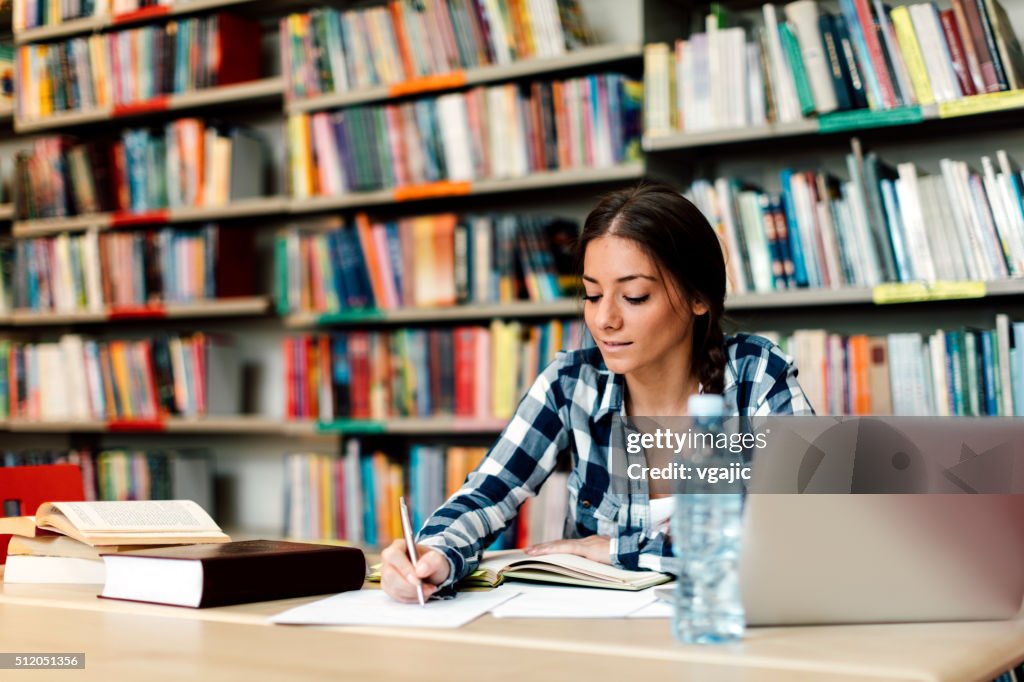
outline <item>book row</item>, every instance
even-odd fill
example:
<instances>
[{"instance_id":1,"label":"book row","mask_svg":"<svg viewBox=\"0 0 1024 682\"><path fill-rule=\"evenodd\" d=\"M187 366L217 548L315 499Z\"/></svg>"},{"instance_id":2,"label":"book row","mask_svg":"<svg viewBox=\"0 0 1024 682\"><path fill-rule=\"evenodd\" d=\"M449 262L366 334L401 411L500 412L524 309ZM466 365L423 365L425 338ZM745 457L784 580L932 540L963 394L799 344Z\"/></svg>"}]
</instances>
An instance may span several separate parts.
<instances>
[{"instance_id":1,"label":"book row","mask_svg":"<svg viewBox=\"0 0 1024 682\"><path fill-rule=\"evenodd\" d=\"M370 449L357 439L349 439L342 457L317 454L295 454L287 457L285 467L285 527L287 536L306 539L331 538L341 539L366 547L382 547L402 536L398 499L404 494L409 503L414 532L422 527L431 514L456 492L486 454L487 448L458 446L410 445L407 456ZM561 538L568 504L567 473L556 471L550 475L537 496L525 502L514 524L498 537L491 549L522 547Z\"/></svg>"},{"instance_id":2,"label":"book row","mask_svg":"<svg viewBox=\"0 0 1024 682\"><path fill-rule=\"evenodd\" d=\"M559 350L579 348L583 341L582 322L553 320L539 325L495 320L488 326L382 331L354 331L345 333L295 336L282 341L286 418L328 421L343 418L366 419L442 416L509 419L522 396Z\"/></svg>"},{"instance_id":3,"label":"book row","mask_svg":"<svg viewBox=\"0 0 1024 682\"><path fill-rule=\"evenodd\" d=\"M329 7L290 15L280 20L280 42L288 94L298 98L401 83L405 81L476 67L509 63L533 57L553 57L594 42L582 13L582 4L576 0L425 0L421 2L392 0L385 5L342 12Z\"/></svg>"},{"instance_id":4,"label":"book row","mask_svg":"<svg viewBox=\"0 0 1024 682\"><path fill-rule=\"evenodd\" d=\"M251 47L260 44L261 28L259 22L224 13L185 19L52 43L23 45L16 50L16 67L21 83L16 99L16 117L22 121L42 118L55 113L119 107L150 101L162 96L254 80L260 77L260 51Z\"/></svg>"},{"instance_id":5,"label":"book row","mask_svg":"<svg viewBox=\"0 0 1024 682\"><path fill-rule=\"evenodd\" d=\"M36 421L99 420L122 421L154 421L169 415L196 417L212 414L238 414L241 400L241 378L238 357L226 340L199 332L186 335L164 335L142 340L109 340L87 339L75 334L63 335L58 342L26 343L0 340L0 406L0 417Z\"/></svg>"},{"instance_id":6,"label":"book row","mask_svg":"<svg viewBox=\"0 0 1024 682\"><path fill-rule=\"evenodd\" d=\"M250 128L223 125L194 118L182 118L157 128L135 128L125 130L115 137L77 141L68 137L49 136L36 139L30 152L19 152L15 157L15 208L18 219L57 217L111 211L142 212L167 208L222 205L232 200L265 195L269 154L266 139Z\"/></svg>"},{"instance_id":7,"label":"book row","mask_svg":"<svg viewBox=\"0 0 1024 682\"><path fill-rule=\"evenodd\" d=\"M6 287L10 292L8 307L20 310L55 312L101 312L111 308L141 307L151 304L185 303L212 298L251 295L255 286L252 268L254 245L251 233L245 230L207 225L196 229L180 228L142 231L64 234L53 237L16 240L10 252L10 283L0 283L0 295Z\"/></svg>"},{"instance_id":8,"label":"book row","mask_svg":"<svg viewBox=\"0 0 1024 682\"><path fill-rule=\"evenodd\" d=\"M739 21L731 27L721 11L707 17L704 31L693 33L686 40L648 45L645 49L646 127L648 134L757 126L776 121L789 123L810 115L865 108L880 110L948 102L972 95L1011 90L1024 86L1024 55L1003 7L997 0L952 0L952 9L940 10L933 1L891 8L877 0L840 0L838 15L823 10L816 0L800 0L785 4L781 23L775 5L765 3L761 25L749 32Z\"/></svg>"},{"instance_id":9,"label":"book row","mask_svg":"<svg viewBox=\"0 0 1024 682\"><path fill-rule=\"evenodd\" d=\"M62 0L58 3L54 0L13 0L12 21L14 31L19 32L31 28L59 24L74 19L88 17L107 17L113 15L122 15L152 7L173 5L173 0Z\"/></svg>"},{"instance_id":10,"label":"book row","mask_svg":"<svg viewBox=\"0 0 1024 682\"><path fill-rule=\"evenodd\" d=\"M571 79L473 88L467 91L382 105L354 107L337 111L295 115L288 118L289 165L292 194L295 198L387 189L434 182L513 178L544 171L613 166L640 157L642 84L621 75L606 73Z\"/></svg>"},{"instance_id":11,"label":"book row","mask_svg":"<svg viewBox=\"0 0 1024 682\"><path fill-rule=\"evenodd\" d=\"M728 255L728 274L733 292L766 292L794 287L872 286L882 282L973 280L986 281L1024 276L1024 205L1021 172L1005 150L981 158L981 172L964 161L943 158L933 174L911 161L891 166L874 153L863 154L856 139L846 159L848 181L824 171L808 172L784 168L779 175L781 194L773 194L735 177L695 181L687 193L722 236Z\"/></svg>"},{"instance_id":12,"label":"book row","mask_svg":"<svg viewBox=\"0 0 1024 682\"><path fill-rule=\"evenodd\" d=\"M784 338L775 337L795 359L802 388L819 414L929 416L1024 416L1024 324L1000 313L996 318L996 329L965 328L937 330L930 334L898 333L881 336L855 335L845 336L821 330L799 330Z\"/></svg>"},{"instance_id":13,"label":"book row","mask_svg":"<svg viewBox=\"0 0 1024 682\"><path fill-rule=\"evenodd\" d=\"M354 224L330 231L305 232L296 228L277 238L278 308L281 314L297 312L333 313L341 310L366 308L385 310L422 306L448 306L466 303L510 302L515 300L548 301L564 296L573 271L571 247L578 232L578 225L570 220L514 214L467 216L448 214L419 216L384 222L372 221L364 214L357 214Z\"/></svg>"},{"instance_id":14,"label":"book row","mask_svg":"<svg viewBox=\"0 0 1024 682\"><path fill-rule=\"evenodd\" d=\"M48 450L6 451L0 454L0 466L5 467L53 464L74 464L81 468L85 501L155 500L192 499L207 509L212 509L213 493L211 460L209 452L203 449L171 450L142 450L108 449L96 452L86 449ZM35 509L4 515L9 516L34 513Z\"/></svg>"}]
</instances>

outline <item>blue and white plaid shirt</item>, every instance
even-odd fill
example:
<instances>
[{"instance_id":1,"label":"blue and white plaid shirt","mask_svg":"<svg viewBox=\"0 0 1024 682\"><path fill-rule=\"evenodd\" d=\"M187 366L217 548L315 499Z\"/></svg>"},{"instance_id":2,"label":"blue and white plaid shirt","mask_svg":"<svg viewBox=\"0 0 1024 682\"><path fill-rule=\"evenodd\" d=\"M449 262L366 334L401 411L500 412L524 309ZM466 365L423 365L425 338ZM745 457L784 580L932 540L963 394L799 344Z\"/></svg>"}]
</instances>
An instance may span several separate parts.
<instances>
[{"instance_id":1,"label":"blue and white plaid shirt","mask_svg":"<svg viewBox=\"0 0 1024 682\"><path fill-rule=\"evenodd\" d=\"M671 555L671 546L664 531L651 527L649 494L611 495L609 466L613 424L622 424L612 416L623 414L624 376L608 371L596 346L582 350L560 353L536 380L488 455L457 492L427 520L419 535L419 542L442 551L452 567L444 586L452 584L474 570L482 553L516 516L522 503L536 494L563 455L571 455L573 467L568 480L568 515L564 533L566 537L584 537L596 534L610 537L610 559L615 566L627 569L665 570L664 558ZM793 415L815 414L796 379L797 371L789 357L765 338L742 334L726 338L725 349L727 360L724 389L726 403L736 416Z\"/></svg>"}]
</instances>

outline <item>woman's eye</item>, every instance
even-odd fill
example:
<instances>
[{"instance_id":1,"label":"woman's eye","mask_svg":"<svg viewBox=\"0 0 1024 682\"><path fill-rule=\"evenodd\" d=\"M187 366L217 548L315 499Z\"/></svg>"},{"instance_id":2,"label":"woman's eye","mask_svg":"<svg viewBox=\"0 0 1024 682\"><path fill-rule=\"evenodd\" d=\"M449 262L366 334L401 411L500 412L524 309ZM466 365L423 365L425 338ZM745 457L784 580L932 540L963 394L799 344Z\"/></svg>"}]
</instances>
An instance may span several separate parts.
<instances>
[{"instance_id":1,"label":"woman's eye","mask_svg":"<svg viewBox=\"0 0 1024 682\"><path fill-rule=\"evenodd\" d=\"M634 305L642 304L649 299L650 295L645 295L638 297L623 297L627 302Z\"/></svg>"},{"instance_id":2,"label":"woman's eye","mask_svg":"<svg viewBox=\"0 0 1024 682\"><path fill-rule=\"evenodd\" d=\"M599 293L595 295L584 295L583 298L584 301L594 303L602 297Z\"/></svg>"}]
</instances>

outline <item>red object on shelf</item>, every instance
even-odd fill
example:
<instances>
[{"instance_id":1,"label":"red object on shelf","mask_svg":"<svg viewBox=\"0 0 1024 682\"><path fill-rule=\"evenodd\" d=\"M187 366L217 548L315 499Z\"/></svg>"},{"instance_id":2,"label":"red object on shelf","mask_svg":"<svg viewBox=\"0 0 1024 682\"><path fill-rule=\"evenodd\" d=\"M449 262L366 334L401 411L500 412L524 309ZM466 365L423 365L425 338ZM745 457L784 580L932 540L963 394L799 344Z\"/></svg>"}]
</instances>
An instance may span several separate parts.
<instances>
[{"instance_id":1,"label":"red object on shelf","mask_svg":"<svg viewBox=\"0 0 1024 682\"><path fill-rule=\"evenodd\" d=\"M162 16L169 15L170 6L164 5L153 5L151 6L128 12L121 13L113 15L112 20L114 24L142 21Z\"/></svg>"},{"instance_id":2,"label":"red object on shelf","mask_svg":"<svg viewBox=\"0 0 1024 682\"><path fill-rule=\"evenodd\" d=\"M156 210L138 213L126 212L120 212L112 214L110 224L112 228L119 228L167 223L169 221L170 213L168 209L160 209Z\"/></svg>"},{"instance_id":3,"label":"red object on shelf","mask_svg":"<svg viewBox=\"0 0 1024 682\"><path fill-rule=\"evenodd\" d=\"M165 422L158 420L113 420L107 422L106 428L110 432L163 432L166 428Z\"/></svg>"},{"instance_id":4,"label":"red object on shelf","mask_svg":"<svg viewBox=\"0 0 1024 682\"><path fill-rule=\"evenodd\" d=\"M123 320L136 320L163 319L167 317L166 309L161 305L156 305L134 306L123 306L113 307L108 314L108 320L114 321Z\"/></svg>"},{"instance_id":5,"label":"red object on shelf","mask_svg":"<svg viewBox=\"0 0 1024 682\"><path fill-rule=\"evenodd\" d=\"M112 112L113 117L129 116L158 111L166 111L169 107L169 98L165 95L161 95L150 99L128 104L115 105Z\"/></svg>"},{"instance_id":6,"label":"red object on shelf","mask_svg":"<svg viewBox=\"0 0 1024 682\"><path fill-rule=\"evenodd\" d=\"M57 464L51 465L0 467L0 505L10 500L20 501L21 515L33 515L41 503L52 501L84 501L84 489L81 469L75 464ZM0 535L0 564L5 563L10 535Z\"/></svg>"}]
</instances>

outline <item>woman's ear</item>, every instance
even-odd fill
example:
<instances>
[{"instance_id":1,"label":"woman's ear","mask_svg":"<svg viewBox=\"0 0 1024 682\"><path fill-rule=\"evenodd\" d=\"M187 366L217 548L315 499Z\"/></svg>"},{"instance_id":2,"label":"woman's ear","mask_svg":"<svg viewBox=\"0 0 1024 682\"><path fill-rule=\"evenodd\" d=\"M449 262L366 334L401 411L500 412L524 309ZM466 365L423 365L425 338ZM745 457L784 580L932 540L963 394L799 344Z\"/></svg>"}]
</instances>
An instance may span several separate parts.
<instances>
[{"instance_id":1,"label":"woman's ear","mask_svg":"<svg viewBox=\"0 0 1024 682\"><path fill-rule=\"evenodd\" d=\"M703 316L709 312L709 308L703 301L699 300L695 300L691 306L691 311L694 316Z\"/></svg>"}]
</instances>

